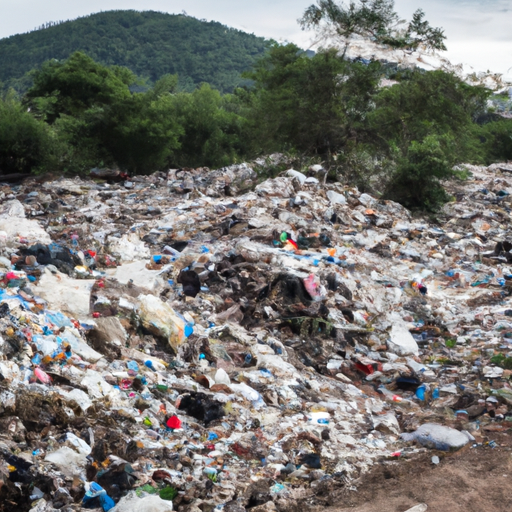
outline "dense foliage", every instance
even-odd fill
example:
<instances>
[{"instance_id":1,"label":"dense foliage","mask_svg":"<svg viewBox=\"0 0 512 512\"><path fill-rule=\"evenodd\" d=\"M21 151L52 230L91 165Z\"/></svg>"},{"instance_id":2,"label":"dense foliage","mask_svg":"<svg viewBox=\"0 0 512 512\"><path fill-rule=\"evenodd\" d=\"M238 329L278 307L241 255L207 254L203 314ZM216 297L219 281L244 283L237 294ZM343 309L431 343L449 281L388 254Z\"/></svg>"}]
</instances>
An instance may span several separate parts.
<instances>
[{"instance_id":1,"label":"dense foliage","mask_svg":"<svg viewBox=\"0 0 512 512\"><path fill-rule=\"evenodd\" d=\"M242 83L240 73L251 68L256 59L264 53L266 44L264 39L225 26L219 23L202 21L186 15L172 15L158 12L110 11L95 14L0 40L0 82L24 92L31 82L27 73L51 59L64 60L76 51L82 51L99 63L109 66L115 65L129 68L132 72L153 82L167 74L178 74L181 89L190 91L203 82L207 82L222 92L229 92Z\"/></svg>"},{"instance_id":2,"label":"dense foliage","mask_svg":"<svg viewBox=\"0 0 512 512\"><path fill-rule=\"evenodd\" d=\"M20 103L12 93L8 93L0 102L0 170L2 174L40 172L51 170L57 166L56 156L59 152L57 148L58 143L50 127L34 118Z\"/></svg>"},{"instance_id":3,"label":"dense foliage","mask_svg":"<svg viewBox=\"0 0 512 512\"><path fill-rule=\"evenodd\" d=\"M255 84L251 118L255 138L264 148L278 151L285 147L291 148L308 153L326 153L333 152L344 146L354 127L364 117L380 77L380 66L376 65L367 66L357 63L351 63L341 60L334 50L321 52L310 58L296 46L290 44L285 46L274 45L266 56L259 61L253 72L245 75L253 80Z\"/></svg>"},{"instance_id":4,"label":"dense foliage","mask_svg":"<svg viewBox=\"0 0 512 512\"><path fill-rule=\"evenodd\" d=\"M45 62L33 75L33 84L21 98L12 89L0 100L0 174L53 171L81 174L96 166L117 166L131 173L147 173L172 167L217 167L275 152L283 152L298 160L320 162L328 169L331 179L338 179L384 198L394 199L411 208L434 210L449 199L442 183L446 180L460 177L456 163L487 163L512 159L512 122L488 110L489 91L482 87L469 86L455 75L441 71L399 70L390 77L389 68L378 62L366 64L347 60L335 50L324 49L313 55L291 44L285 45L273 44L244 77L250 85L225 94L206 83L189 92L180 89L178 75L167 74L142 91L138 86L141 80L128 69L120 66L105 66L84 53L76 52L66 60ZM381 86L382 77L395 79L390 86Z\"/></svg>"}]
</instances>

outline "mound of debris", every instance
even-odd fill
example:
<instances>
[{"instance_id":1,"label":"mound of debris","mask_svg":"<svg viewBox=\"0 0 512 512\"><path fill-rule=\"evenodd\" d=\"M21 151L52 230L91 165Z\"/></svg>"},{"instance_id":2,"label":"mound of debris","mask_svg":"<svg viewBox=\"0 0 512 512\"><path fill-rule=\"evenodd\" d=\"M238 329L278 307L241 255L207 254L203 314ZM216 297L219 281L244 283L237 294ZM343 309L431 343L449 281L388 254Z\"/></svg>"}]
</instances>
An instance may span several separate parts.
<instances>
[{"instance_id":1,"label":"mound of debris","mask_svg":"<svg viewBox=\"0 0 512 512\"><path fill-rule=\"evenodd\" d=\"M191 169L131 178L62 179L42 183L33 179L0 188L0 512L100 511L286 512L321 501L332 490L350 486L374 465L399 463L401 457L455 450L468 445L477 450L499 449L491 434L508 432L512 418L512 305L511 169L505 164L483 168L467 166L472 177L452 190L455 199L434 220L415 217L397 203L380 200L345 185L325 183L321 167L309 177L295 169L261 183L251 166L244 164L213 171Z\"/></svg>"}]
</instances>

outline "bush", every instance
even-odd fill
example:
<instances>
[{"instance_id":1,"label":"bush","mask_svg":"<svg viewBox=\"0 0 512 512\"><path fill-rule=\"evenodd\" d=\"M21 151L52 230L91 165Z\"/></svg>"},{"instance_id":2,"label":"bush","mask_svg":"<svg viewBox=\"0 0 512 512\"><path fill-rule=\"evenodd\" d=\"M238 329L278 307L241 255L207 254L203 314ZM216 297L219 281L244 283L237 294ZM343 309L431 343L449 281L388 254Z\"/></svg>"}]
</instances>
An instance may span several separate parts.
<instances>
[{"instance_id":1,"label":"bush","mask_svg":"<svg viewBox=\"0 0 512 512\"><path fill-rule=\"evenodd\" d=\"M424 209L433 211L449 199L440 181L454 177L456 173L452 169L454 162L450 155L449 147L452 140L448 137L438 137L429 134L422 142L413 141L408 148L404 156L399 157L397 167L384 193L384 197L397 201L409 208Z\"/></svg>"},{"instance_id":2,"label":"bush","mask_svg":"<svg viewBox=\"0 0 512 512\"><path fill-rule=\"evenodd\" d=\"M476 133L479 141L483 147L484 161L487 164L503 161L512 160L512 120L508 119L497 120L480 127Z\"/></svg>"},{"instance_id":3,"label":"bush","mask_svg":"<svg viewBox=\"0 0 512 512\"><path fill-rule=\"evenodd\" d=\"M13 93L8 93L6 97L0 100L0 174L21 173L37 173L54 170L58 164L59 142L53 130L43 122L37 120L22 106Z\"/></svg>"}]
</instances>

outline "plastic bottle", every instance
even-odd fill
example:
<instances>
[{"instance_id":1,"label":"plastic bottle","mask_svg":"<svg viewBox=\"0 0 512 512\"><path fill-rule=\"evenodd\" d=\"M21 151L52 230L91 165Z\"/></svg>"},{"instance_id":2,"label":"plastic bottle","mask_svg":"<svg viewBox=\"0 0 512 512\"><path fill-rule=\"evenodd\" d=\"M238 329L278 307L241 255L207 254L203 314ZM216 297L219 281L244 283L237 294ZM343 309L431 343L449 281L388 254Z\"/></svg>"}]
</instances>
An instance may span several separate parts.
<instances>
[{"instance_id":1,"label":"plastic bottle","mask_svg":"<svg viewBox=\"0 0 512 512\"><path fill-rule=\"evenodd\" d=\"M400 396L390 391L382 385L380 385L377 389L384 397L387 401L394 402L401 405L405 406L409 406L413 403L412 402L406 399L404 399Z\"/></svg>"},{"instance_id":2,"label":"plastic bottle","mask_svg":"<svg viewBox=\"0 0 512 512\"><path fill-rule=\"evenodd\" d=\"M171 255L175 257L179 257L181 254L180 252L175 249L171 247L166 245L165 247L164 245L163 251L166 255L167 254Z\"/></svg>"},{"instance_id":3,"label":"plastic bottle","mask_svg":"<svg viewBox=\"0 0 512 512\"><path fill-rule=\"evenodd\" d=\"M417 388L415 393L417 398L421 401L425 401L425 396L427 389L427 387L424 383Z\"/></svg>"}]
</instances>

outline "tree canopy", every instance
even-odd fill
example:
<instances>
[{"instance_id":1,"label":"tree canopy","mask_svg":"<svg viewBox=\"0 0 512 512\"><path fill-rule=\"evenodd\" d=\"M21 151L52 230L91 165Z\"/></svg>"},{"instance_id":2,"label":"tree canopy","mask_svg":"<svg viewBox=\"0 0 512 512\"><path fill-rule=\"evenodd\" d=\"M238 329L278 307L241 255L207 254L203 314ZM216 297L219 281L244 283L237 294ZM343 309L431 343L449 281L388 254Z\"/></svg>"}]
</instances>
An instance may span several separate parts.
<instances>
[{"instance_id":1,"label":"tree canopy","mask_svg":"<svg viewBox=\"0 0 512 512\"><path fill-rule=\"evenodd\" d=\"M142 12L123 10L98 13L73 20L49 25L25 34L21 34L0 40L0 81L23 93L31 84L30 71L49 60L63 61L77 51L83 52L100 64L108 66L122 66L153 83L166 74L179 75L179 89L189 91L206 81L222 92L229 92L242 83L241 73L249 69L264 52L268 42L263 38L228 27L216 22L207 22L183 14L175 15L151 11Z\"/></svg>"},{"instance_id":2,"label":"tree canopy","mask_svg":"<svg viewBox=\"0 0 512 512\"><path fill-rule=\"evenodd\" d=\"M348 4L342 1L338 2L334 0L317 0L317 3L310 6L306 9L300 23L303 28L312 28L325 31L329 34L341 39L347 48L350 38L355 35L368 39L377 44L387 45L395 48L416 49L421 46L427 49L440 50L447 50L444 43L445 37L442 28L434 28L424 19L425 15L421 8L413 14L412 20L404 27L405 22L400 20L394 9L394 0L351 0Z\"/></svg>"}]
</instances>

